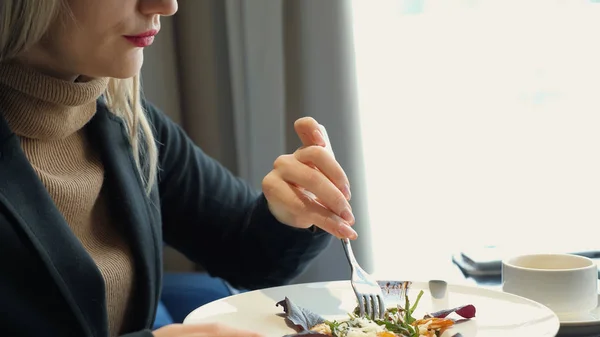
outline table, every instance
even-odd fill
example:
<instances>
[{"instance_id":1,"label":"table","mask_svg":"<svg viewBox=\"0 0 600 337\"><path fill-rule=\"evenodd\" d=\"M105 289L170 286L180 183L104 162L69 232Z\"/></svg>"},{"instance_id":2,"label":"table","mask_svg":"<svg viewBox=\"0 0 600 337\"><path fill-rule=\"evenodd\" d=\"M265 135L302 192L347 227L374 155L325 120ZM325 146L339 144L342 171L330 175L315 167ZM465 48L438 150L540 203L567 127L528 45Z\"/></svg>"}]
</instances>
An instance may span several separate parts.
<instances>
[{"instance_id":1,"label":"table","mask_svg":"<svg viewBox=\"0 0 600 337\"><path fill-rule=\"evenodd\" d=\"M373 275L376 279L383 280L401 280L406 279L418 281L427 281L433 279L443 279L449 283L471 285L490 289L501 290L501 275L487 276L471 276L467 274L457 265L450 259L439 260L427 259L421 264L426 267L422 269L418 266L412 266L403 268L401 267L396 270L391 270L383 272L374 272ZM595 258L594 260L599 267L599 294L600 292L600 258Z\"/></svg>"},{"instance_id":2,"label":"table","mask_svg":"<svg viewBox=\"0 0 600 337\"><path fill-rule=\"evenodd\" d=\"M453 263L451 258L445 259L425 258L416 262L412 261L400 264L395 268L390 268L383 271L375 271L371 274L378 280L400 280L423 281L427 281L435 279L440 279L452 284L473 285L489 288L499 288L501 284L501 278L498 276L474 278L467 275L455 264Z\"/></svg>"}]
</instances>

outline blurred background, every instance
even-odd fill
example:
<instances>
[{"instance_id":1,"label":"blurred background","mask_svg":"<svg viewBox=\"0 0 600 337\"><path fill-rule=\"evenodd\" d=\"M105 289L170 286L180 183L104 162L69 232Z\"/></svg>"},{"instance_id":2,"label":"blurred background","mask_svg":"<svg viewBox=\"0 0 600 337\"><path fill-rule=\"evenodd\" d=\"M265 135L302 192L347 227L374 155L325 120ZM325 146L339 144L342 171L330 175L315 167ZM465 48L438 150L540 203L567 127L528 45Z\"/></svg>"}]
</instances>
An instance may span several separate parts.
<instances>
[{"instance_id":1,"label":"blurred background","mask_svg":"<svg viewBox=\"0 0 600 337\"><path fill-rule=\"evenodd\" d=\"M142 79L146 96L181 125L198 145L257 188L278 155L294 151L299 144L292 123L301 116L313 116L327 128L337 158L350 178L359 238L354 245L360 264L380 278L446 278L454 253L472 247L497 246L516 251L525 248L539 250L568 245L568 249L600 249L597 239L600 227L600 1L577 0L179 0L179 14L163 21L163 30L153 46L147 49ZM297 282L347 279L349 270L340 244L336 241ZM165 268L169 271L187 271L200 269L173 251L166 250Z\"/></svg>"}]
</instances>

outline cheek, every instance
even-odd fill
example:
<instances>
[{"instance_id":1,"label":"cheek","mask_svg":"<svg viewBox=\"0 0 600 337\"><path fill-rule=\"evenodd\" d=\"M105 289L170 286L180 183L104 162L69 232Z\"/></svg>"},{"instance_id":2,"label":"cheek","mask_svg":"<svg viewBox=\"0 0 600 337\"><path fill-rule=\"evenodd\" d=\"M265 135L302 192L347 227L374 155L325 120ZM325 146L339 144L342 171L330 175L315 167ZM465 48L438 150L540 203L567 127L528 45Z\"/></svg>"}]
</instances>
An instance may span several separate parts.
<instances>
[{"instance_id":1,"label":"cheek","mask_svg":"<svg viewBox=\"0 0 600 337\"><path fill-rule=\"evenodd\" d=\"M143 62L143 50L133 46L114 28L90 24L94 22L89 22L81 24L64 25L52 34L55 38L48 42L48 48L55 59L59 61L62 68L74 73L94 77L103 77L126 78L136 75L139 71Z\"/></svg>"},{"instance_id":2,"label":"cheek","mask_svg":"<svg viewBox=\"0 0 600 337\"><path fill-rule=\"evenodd\" d=\"M88 76L95 77L129 78L135 75L139 72L143 62L143 49L134 47L124 38L120 36L112 36L112 37L94 41L86 40L87 48L72 51L72 55L77 55L78 59L80 73Z\"/></svg>"}]
</instances>

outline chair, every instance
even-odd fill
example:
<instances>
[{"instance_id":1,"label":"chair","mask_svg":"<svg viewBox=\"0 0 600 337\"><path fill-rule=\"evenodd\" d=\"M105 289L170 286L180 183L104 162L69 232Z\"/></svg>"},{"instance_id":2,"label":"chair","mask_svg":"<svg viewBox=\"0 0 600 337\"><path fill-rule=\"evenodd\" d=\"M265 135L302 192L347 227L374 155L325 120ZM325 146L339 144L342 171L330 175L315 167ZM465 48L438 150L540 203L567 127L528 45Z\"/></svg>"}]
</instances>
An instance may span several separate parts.
<instances>
[{"instance_id":1,"label":"chair","mask_svg":"<svg viewBox=\"0 0 600 337\"><path fill-rule=\"evenodd\" d=\"M153 329L157 329L168 324L181 323L190 312L199 307L210 302L238 293L240 291L230 286L225 280L219 278L213 277L204 272L188 272L180 273L166 272L163 277L163 286L161 298L158 307Z\"/></svg>"}]
</instances>

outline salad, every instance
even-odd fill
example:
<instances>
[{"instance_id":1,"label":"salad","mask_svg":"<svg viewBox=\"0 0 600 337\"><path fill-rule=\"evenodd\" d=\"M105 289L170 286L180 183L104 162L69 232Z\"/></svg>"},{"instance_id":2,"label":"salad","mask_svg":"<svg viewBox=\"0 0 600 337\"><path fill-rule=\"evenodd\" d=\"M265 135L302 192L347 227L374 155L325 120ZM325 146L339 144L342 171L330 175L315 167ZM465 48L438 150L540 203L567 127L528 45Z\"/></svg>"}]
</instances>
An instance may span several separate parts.
<instances>
[{"instance_id":1,"label":"salad","mask_svg":"<svg viewBox=\"0 0 600 337\"><path fill-rule=\"evenodd\" d=\"M424 292L420 290L412 306L407 295L404 296L404 305L399 305L386 309L383 319L372 319L359 315L359 308L348 314L348 318L340 321L330 321L306 309L296 305L287 297L276 304L283 308L286 320L295 327L298 333L284 337L323 337L327 336L336 337L438 337L451 327L458 323L475 317L476 310L473 304L427 314L418 318L413 315ZM454 313L457 318L448 317ZM452 336L459 337L460 333Z\"/></svg>"}]
</instances>

